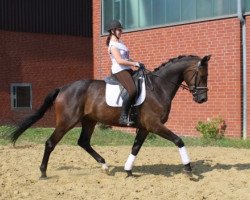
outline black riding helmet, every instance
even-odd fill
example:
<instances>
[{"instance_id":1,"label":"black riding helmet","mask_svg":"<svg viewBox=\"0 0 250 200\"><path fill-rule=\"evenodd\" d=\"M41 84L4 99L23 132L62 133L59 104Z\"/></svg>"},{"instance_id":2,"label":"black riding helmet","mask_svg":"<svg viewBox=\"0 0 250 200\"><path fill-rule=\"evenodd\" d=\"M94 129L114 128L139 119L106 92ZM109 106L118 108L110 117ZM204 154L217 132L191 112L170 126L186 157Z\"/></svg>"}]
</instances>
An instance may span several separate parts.
<instances>
[{"instance_id":1,"label":"black riding helmet","mask_svg":"<svg viewBox=\"0 0 250 200\"><path fill-rule=\"evenodd\" d=\"M108 27L108 31L110 31L114 29L123 29L122 25L121 24L118 20L113 20L109 23Z\"/></svg>"}]
</instances>

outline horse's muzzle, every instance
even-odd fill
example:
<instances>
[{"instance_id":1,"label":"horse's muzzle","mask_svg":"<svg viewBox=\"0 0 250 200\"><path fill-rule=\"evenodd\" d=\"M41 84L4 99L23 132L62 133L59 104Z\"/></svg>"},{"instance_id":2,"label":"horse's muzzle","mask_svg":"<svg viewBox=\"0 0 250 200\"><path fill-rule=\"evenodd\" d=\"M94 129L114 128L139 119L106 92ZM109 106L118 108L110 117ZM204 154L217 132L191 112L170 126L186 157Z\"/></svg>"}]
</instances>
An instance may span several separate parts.
<instances>
[{"instance_id":1,"label":"horse's muzzle","mask_svg":"<svg viewBox=\"0 0 250 200\"><path fill-rule=\"evenodd\" d=\"M202 94L202 95L193 96L193 100L198 103L201 104L207 101L207 95L206 94Z\"/></svg>"},{"instance_id":2,"label":"horse's muzzle","mask_svg":"<svg viewBox=\"0 0 250 200\"><path fill-rule=\"evenodd\" d=\"M195 88L191 91L193 96L193 99L195 102L200 104L206 102L207 100L207 96L208 88L206 87L193 87Z\"/></svg>"}]
</instances>

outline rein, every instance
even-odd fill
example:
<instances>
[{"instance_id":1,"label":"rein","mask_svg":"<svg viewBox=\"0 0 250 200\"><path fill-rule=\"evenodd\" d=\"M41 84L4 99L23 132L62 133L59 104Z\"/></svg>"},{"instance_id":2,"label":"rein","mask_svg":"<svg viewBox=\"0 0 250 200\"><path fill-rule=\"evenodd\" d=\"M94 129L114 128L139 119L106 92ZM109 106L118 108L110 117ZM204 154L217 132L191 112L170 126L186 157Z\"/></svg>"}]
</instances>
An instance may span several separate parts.
<instances>
[{"instance_id":1,"label":"rein","mask_svg":"<svg viewBox=\"0 0 250 200\"><path fill-rule=\"evenodd\" d=\"M198 71L199 70L195 69L193 74L188 82L189 83L191 82L193 78L195 78L195 82L194 85L190 86L186 85L181 83L182 84L177 84L171 81L167 80L169 82L177 86L182 88L183 90L187 90L193 94L194 96L199 95L208 91L208 88L206 87L200 87L196 85L198 85L197 81L198 77ZM149 75L155 76L161 79L164 79L161 76L154 74L150 71L146 69L141 69L145 78L145 81L146 85L150 88L151 92L154 88L150 79L148 76ZM198 69L198 64L197 67ZM186 71L185 73L187 73Z\"/></svg>"},{"instance_id":2,"label":"rein","mask_svg":"<svg viewBox=\"0 0 250 200\"><path fill-rule=\"evenodd\" d=\"M154 89L153 85L149 77L148 78L148 74L152 74L153 73L145 68L141 68L143 69L139 69L142 71L143 75L143 76L145 79L145 84L149 87L152 92Z\"/></svg>"},{"instance_id":3,"label":"rein","mask_svg":"<svg viewBox=\"0 0 250 200\"><path fill-rule=\"evenodd\" d=\"M190 91L189 87L188 86L181 83L182 84L177 84L171 81L167 80L167 82L171 83L177 86L182 88L184 90L189 90ZM155 76L161 79L164 79L162 77L152 73L150 73L150 75Z\"/></svg>"}]
</instances>

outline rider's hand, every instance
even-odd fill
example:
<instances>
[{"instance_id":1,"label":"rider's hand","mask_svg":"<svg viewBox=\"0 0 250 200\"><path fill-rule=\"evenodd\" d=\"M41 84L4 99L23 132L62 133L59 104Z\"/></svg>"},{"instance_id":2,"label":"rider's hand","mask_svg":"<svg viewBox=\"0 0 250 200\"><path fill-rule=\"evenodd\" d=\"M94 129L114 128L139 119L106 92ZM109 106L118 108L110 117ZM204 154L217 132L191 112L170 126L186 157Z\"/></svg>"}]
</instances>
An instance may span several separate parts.
<instances>
[{"instance_id":1,"label":"rider's hand","mask_svg":"<svg viewBox=\"0 0 250 200\"><path fill-rule=\"evenodd\" d=\"M139 68L140 69L145 69L145 65L143 63L137 62L135 66Z\"/></svg>"},{"instance_id":2,"label":"rider's hand","mask_svg":"<svg viewBox=\"0 0 250 200\"><path fill-rule=\"evenodd\" d=\"M140 63L139 62L135 62L135 66L139 68L140 67Z\"/></svg>"}]
</instances>

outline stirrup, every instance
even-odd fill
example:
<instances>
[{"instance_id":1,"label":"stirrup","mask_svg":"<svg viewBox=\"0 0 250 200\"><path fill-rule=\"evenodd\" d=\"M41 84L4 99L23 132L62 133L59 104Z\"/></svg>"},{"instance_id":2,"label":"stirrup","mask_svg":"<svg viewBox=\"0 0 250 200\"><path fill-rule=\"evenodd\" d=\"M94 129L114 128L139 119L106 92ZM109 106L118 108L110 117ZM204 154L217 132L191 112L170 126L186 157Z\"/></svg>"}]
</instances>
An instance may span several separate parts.
<instances>
[{"instance_id":1,"label":"stirrup","mask_svg":"<svg viewBox=\"0 0 250 200\"><path fill-rule=\"evenodd\" d=\"M129 120L129 117L125 116L121 116L119 120L119 124L125 126L131 126L135 124L135 122Z\"/></svg>"}]
</instances>

